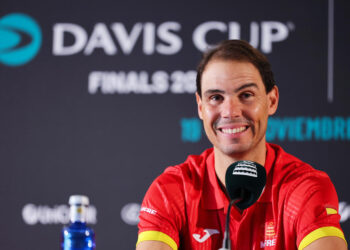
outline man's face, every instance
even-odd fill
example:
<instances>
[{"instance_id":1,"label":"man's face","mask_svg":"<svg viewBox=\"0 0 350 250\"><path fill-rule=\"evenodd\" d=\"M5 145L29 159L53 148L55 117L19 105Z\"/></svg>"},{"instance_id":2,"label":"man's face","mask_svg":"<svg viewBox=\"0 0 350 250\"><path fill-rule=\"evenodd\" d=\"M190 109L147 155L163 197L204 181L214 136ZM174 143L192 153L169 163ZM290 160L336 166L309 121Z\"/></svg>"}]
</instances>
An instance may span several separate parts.
<instances>
[{"instance_id":1,"label":"man's face","mask_svg":"<svg viewBox=\"0 0 350 250\"><path fill-rule=\"evenodd\" d=\"M278 90L276 86L268 93L266 93L265 87L259 72L257 68L251 63L228 60L213 59L206 67L202 75L201 88L202 86L202 97L196 96L197 100L199 117L203 120L204 128L209 139L215 148L219 150L226 155L235 156L259 151L258 148L265 144L265 135L267 124L268 116L274 114L277 108L278 102Z\"/></svg>"}]
</instances>

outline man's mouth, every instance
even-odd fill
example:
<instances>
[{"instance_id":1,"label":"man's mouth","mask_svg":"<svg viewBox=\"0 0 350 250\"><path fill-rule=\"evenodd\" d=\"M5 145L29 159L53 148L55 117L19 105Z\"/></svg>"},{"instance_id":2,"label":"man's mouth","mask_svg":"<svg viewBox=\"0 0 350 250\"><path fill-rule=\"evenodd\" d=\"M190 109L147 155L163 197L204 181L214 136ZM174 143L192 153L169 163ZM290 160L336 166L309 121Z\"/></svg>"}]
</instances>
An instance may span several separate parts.
<instances>
[{"instance_id":1,"label":"man's mouth","mask_svg":"<svg viewBox=\"0 0 350 250\"><path fill-rule=\"evenodd\" d=\"M248 129L249 126L241 126L243 127L231 128L223 128L219 129L222 133L227 134L236 134L244 131Z\"/></svg>"}]
</instances>

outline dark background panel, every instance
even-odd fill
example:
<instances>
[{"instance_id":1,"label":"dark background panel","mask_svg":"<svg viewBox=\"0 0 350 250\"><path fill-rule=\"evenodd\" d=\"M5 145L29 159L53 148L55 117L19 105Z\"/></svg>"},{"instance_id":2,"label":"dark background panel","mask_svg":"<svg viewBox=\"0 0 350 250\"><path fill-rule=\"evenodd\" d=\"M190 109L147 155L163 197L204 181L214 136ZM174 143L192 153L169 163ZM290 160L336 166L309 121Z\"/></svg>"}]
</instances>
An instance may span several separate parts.
<instances>
[{"instance_id":1,"label":"dark background panel","mask_svg":"<svg viewBox=\"0 0 350 250\"><path fill-rule=\"evenodd\" d=\"M153 72L164 71L170 77L174 71L187 72L195 69L202 55L193 42L193 33L198 26L208 21L218 21L226 25L235 21L240 27L240 38L251 41L252 26L256 24L259 28L257 49L262 49L262 24L269 21L279 22L287 27L288 35L285 40L272 43L272 51L265 54L270 60L280 92L280 103L276 118L295 117L341 117L345 119L349 117L350 86L347 82L349 49L348 12L350 5L347 1L334 1L334 94L332 103L327 99L328 53L328 1L287 2L271 1L186 1L175 2L131 0L123 3L112 1L61 1L47 2L39 0L29 2L3 0L0 5L0 21L6 15L19 12L26 14L37 21L42 31L42 45L34 59L22 66L12 67L0 62L0 164L2 171L0 178L1 249L58 249L62 224L58 217L62 215L56 207L67 204L69 195L77 193L87 194L97 211L97 223L91 223L96 232L97 249L133 249L137 236L137 217L129 206L128 223L121 214L125 207L131 204L139 205L149 185L168 166L183 162L189 154L199 154L210 146L201 127L192 124L202 137L184 141L184 129L180 122L185 118L190 119L198 117L193 93L174 94L169 91L163 94L105 94L98 91L95 95L88 92L89 75L92 71L115 72L146 71L151 84ZM332 138L323 142L314 138L305 141L279 140L272 141L294 155L329 174L337 190L342 209L342 227L348 241L350 230L350 196L348 190L348 181L350 173L346 164L350 137L343 140ZM171 21L180 24L181 30L173 32L183 43L177 54L167 55L156 53L147 56L143 51L145 41L142 33L129 56L124 54L110 27L113 22L122 23L129 33L136 23L155 23L156 30L162 23ZM57 56L53 54L53 26L60 23L72 23L81 26L90 38L96 24L101 23L105 25L118 51L115 55L108 55L101 49L96 49L90 56L81 52L68 56ZM213 30L207 33L207 42L212 45L228 37L228 33ZM29 203L36 207L25 217L22 212ZM169 45L157 35L154 44ZM37 221L33 225L26 223L26 217ZM74 38L67 36L67 42L74 43Z\"/></svg>"}]
</instances>

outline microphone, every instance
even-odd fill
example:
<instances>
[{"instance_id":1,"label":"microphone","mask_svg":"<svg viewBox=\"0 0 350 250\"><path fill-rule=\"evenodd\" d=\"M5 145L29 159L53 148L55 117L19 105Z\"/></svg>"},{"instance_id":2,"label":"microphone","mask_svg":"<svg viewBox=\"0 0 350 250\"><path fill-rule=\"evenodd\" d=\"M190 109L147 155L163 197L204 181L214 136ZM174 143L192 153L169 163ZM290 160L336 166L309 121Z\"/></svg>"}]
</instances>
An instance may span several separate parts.
<instances>
[{"instance_id":1,"label":"microphone","mask_svg":"<svg viewBox=\"0 0 350 250\"><path fill-rule=\"evenodd\" d=\"M223 245L219 250L223 250L230 249L229 232L229 227L230 211L233 204L241 210L248 208L256 202L262 194L266 184L266 171L264 167L257 163L252 161L237 161L229 166L226 172L225 177L226 189L231 200L228 208L226 220L226 228L224 236Z\"/></svg>"},{"instance_id":2,"label":"microphone","mask_svg":"<svg viewBox=\"0 0 350 250\"><path fill-rule=\"evenodd\" d=\"M264 167L259 164L255 162L249 161L237 161L229 166L226 172L225 178L226 188L228 193L231 200L240 199L235 205L240 209L243 210L249 207L257 201L261 195L265 187L266 181L266 171Z\"/></svg>"}]
</instances>

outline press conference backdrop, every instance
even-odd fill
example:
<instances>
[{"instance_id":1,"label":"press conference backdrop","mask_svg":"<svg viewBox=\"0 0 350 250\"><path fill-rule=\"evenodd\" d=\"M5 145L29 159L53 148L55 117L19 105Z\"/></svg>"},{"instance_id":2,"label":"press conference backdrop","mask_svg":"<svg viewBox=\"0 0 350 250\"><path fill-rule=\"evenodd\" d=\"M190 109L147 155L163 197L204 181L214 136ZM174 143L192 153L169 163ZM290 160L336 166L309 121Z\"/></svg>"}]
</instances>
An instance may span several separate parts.
<instances>
[{"instance_id":1,"label":"press conference backdrop","mask_svg":"<svg viewBox=\"0 0 350 250\"><path fill-rule=\"evenodd\" d=\"M63 224L68 222L68 197L72 194L86 194L92 202L87 219L96 232L97 249L133 249L136 243L138 215L143 196L154 178L168 166L183 162L189 154L198 154L210 146L197 115L195 100L195 70L203 50L224 39L235 38L245 39L265 54L271 62L280 93L280 104L277 114L270 118L266 139L282 146L285 150L329 174L338 192L340 204L341 224L347 239L350 240L350 193L349 189L350 169L348 160L350 139L349 28L349 1L325 0L297 1L157 1L130 0L126 1L46 1L2 0L0 4L0 170L0 248L12 250L23 249L59 249L60 231Z\"/></svg>"}]
</instances>

